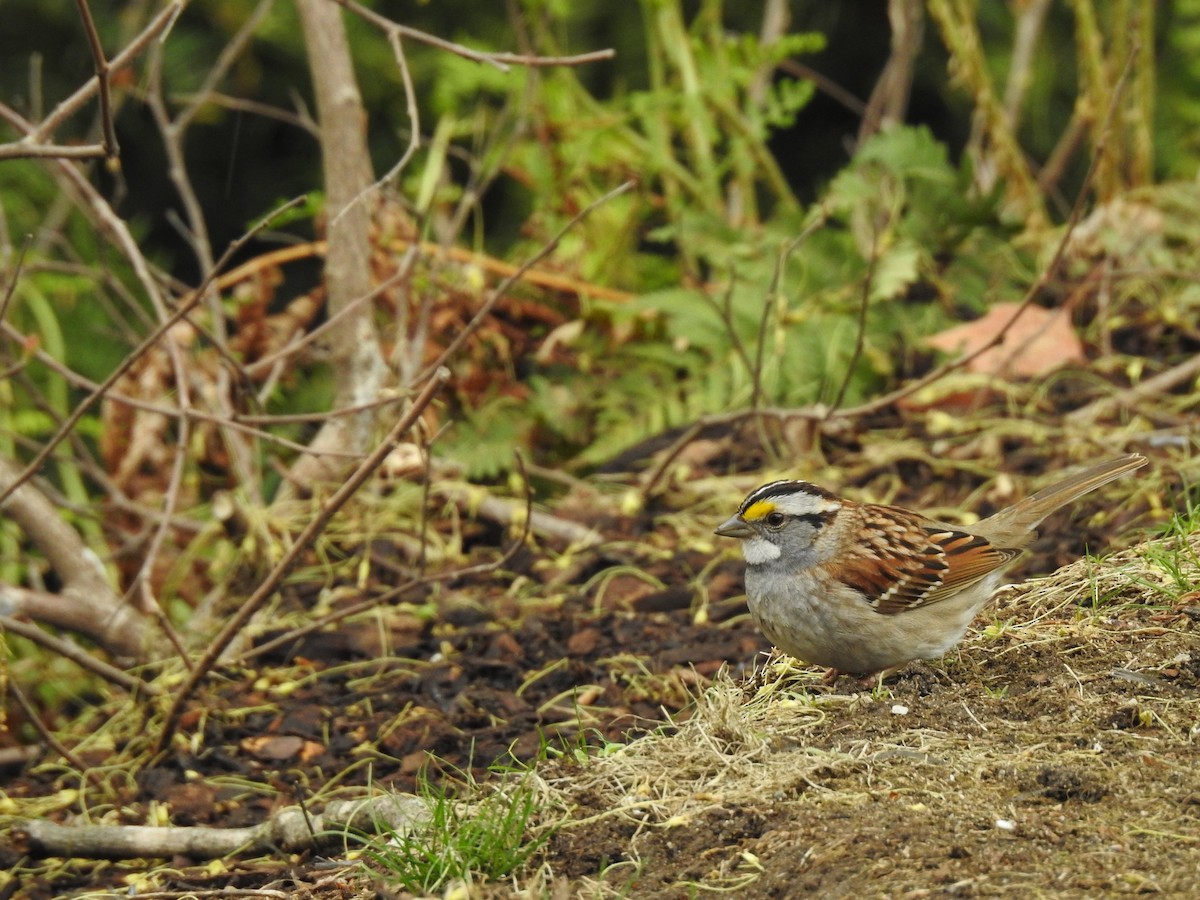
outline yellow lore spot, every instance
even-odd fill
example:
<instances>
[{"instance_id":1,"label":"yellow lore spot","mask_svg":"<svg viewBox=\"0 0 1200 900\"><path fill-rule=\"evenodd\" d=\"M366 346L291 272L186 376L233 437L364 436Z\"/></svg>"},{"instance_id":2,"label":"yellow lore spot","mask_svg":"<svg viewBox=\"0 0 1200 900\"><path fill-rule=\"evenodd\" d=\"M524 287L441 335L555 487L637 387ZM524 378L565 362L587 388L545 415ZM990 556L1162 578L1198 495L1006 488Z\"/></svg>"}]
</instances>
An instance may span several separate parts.
<instances>
[{"instance_id":1,"label":"yellow lore spot","mask_svg":"<svg viewBox=\"0 0 1200 900\"><path fill-rule=\"evenodd\" d=\"M743 519L747 521L753 521L762 519L777 509L775 503L769 500L761 500L754 503L747 509L743 515Z\"/></svg>"}]
</instances>

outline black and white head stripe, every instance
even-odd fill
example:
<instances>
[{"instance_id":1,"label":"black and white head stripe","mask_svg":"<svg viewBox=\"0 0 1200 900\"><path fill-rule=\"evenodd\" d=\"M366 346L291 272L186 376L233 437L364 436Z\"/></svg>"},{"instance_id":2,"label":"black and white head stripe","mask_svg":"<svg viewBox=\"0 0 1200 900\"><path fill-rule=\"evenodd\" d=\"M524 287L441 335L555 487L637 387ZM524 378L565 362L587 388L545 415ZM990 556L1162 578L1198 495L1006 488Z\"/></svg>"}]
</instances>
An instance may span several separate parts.
<instances>
[{"instance_id":1,"label":"black and white head stripe","mask_svg":"<svg viewBox=\"0 0 1200 900\"><path fill-rule=\"evenodd\" d=\"M810 519L814 525L828 523L836 514L841 505L835 495L811 483L794 480L780 480L760 487L747 496L739 508L739 516L748 523L764 520L767 516L778 512L793 518Z\"/></svg>"}]
</instances>

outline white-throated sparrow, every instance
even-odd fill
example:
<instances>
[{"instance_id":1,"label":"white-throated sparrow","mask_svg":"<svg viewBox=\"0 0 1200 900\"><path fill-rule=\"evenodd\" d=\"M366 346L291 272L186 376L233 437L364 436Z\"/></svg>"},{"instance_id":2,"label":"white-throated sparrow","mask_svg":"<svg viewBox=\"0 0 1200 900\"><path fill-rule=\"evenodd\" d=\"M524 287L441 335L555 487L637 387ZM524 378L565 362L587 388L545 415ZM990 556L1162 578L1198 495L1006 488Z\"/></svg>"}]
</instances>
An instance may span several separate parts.
<instances>
[{"instance_id":1,"label":"white-throated sparrow","mask_svg":"<svg viewBox=\"0 0 1200 900\"><path fill-rule=\"evenodd\" d=\"M762 633L780 649L798 659L842 673L872 674L895 668L913 660L937 658L955 646L999 584L1003 571L1035 536L1035 528L1051 513L1081 496L1146 464L1145 457L1133 453L1091 467L970 526L950 526L904 508L852 502L804 481L774 481L750 492L735 514L715 529L718 535L740 539L747 566L746 587L750 614Z\"/></svg>"}]
</instances>

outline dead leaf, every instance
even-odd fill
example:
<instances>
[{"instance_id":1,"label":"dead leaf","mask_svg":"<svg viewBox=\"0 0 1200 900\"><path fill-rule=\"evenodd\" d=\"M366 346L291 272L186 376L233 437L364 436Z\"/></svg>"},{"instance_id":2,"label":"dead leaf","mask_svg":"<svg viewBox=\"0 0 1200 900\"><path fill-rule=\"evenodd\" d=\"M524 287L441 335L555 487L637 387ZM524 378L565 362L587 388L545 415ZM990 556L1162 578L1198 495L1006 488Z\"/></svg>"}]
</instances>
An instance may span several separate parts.
<instances>
[{"instance_id":1,"label":"dead leaf","mask_svg":"<svg viewBox=\"0 0 1200 900\"><path fill-rule=\"evenodd\" d=\"M303 739L297 736L283 735L285 736L262 736L245 738L240 743L242 749L261 760L270 761L281 761L294 758L302 751L305 743Z\"/></svg>"},{"instance_id":2,"label":"dead leaf","mask_svg":"<svg viewBox=\"0 0 1200 900\"><path fill-rule=\"evenodd\" d=\"M1071 324L1067 310L1050 310L1029 305L1005 334L1000 344L982 353L968 364L967 371L1012 378L1031 378L1044 375L1066 365L1085 362L1083 348ZM971 353L988 344L1012 318L1020 305L1013 303L1002 303L994 306L980 319L954 327L926 339L926 343L935 348L951 354Z\"/></svg>"}]
</instances>

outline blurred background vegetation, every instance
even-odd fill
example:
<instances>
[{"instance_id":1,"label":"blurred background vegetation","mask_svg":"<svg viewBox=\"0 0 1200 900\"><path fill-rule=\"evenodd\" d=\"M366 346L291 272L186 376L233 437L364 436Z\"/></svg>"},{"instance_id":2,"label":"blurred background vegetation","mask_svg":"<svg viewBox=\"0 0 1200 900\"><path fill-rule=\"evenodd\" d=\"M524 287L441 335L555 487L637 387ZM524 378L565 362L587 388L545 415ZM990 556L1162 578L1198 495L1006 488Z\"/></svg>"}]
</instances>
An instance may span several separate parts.
<instances>
[{"instance_id":1,"label":"blurred background vegetation","mask_svg":"<svg viewBox=\"0 0 1200 900\"><path fill-rule=\"evenodd\" d=\"M423 238L517 262L547 240L579 207L629 177L638 189L597 212L566 238L551 267L635 298L536 296L557 308L538 327L564 326L551 350L517 359L489 348L513 378L459 400L471 427L454 430L443 448L478 475L506 465L512 442L529 444L541 462L592 466L656 431L751 402L792 405L836 400L857 336L858 288L870 261L873 282L866 341L842 401L858 401L927 364L915 340L1000 298L1019 296L1036 273L1047 225L1062 221L1083 182L1107 103L1128 64L1108 174L1094 183L1100 199L1172 178L1193 178L1200 149L1200 4L1086 0L1050 3L1024 68L1025 93L1004 126L988 121L1013 72L1019 27L1033 3L930 2L913 65L905 126L860 142L864 109L891 50L887 5L880 2L786 3L787 29L760 41L765 5L651 0L635 4L511 0L506 4L372 4L404 24L480 49L566 54L613 46L615 59L578 67L495 69L416 42L405 44L425 139L418 154L389 186L411 229ZM314 105L295 7L281 1L267 6L248 46L186 136L186 162L215 247L222 248L282 199L315 192L320 183L318 146L302 121ZM100 276L124 280L122 265L60 195L52 172L35 161L0 164L9 267L20 234L35 233L35 259L12 315L49 346L82 373L97 379L124 355L128 341L92 339L113 327L107 311L87 299ZM146 77L140 64L118 82L119 175L95 166L91 175L132 225L148 256L179 283L196 284L201 274L178 225L179 207L156 124L139 97ZM6 2L0 71L5 101L34 120L89 76L90 60L74 2ZM386 39L356 16L347 15L377 174L389 170L404 151L411 128L400 73ZM162 77L173 98L201 90L214 61L248 19L250 3L192 2L166 38ZM96 13L106 47L121 48L155 7L137 2ZM287 225L242 250L243 261L274 243L311 239L319 230L320 197ZM319 259L285 267L275 306L313 283ZM278 410L322 396L318 380L272 398ZM1055 158L1054 181L1029 193L1020 185ZM36 438L38 415L12 410L14 431ZM59 138L83 140L94 123L81 114ZM1007 159L997 134L1014 140L1021 159ZM824 224L794 248L786 246L819 218Z\"/></svg>"},{"instance_id":2,"label":"blurred background vegetation","mask_svg":"<svg viewBox=\"0 0 1200 900\"><path fill-rule=\"evenodd\" d=\"M545 246L578 211L629 178L636 187L602 206L568 232L557 249L497 305L494 319L458 358L434 452L475 480L504 476L519 448L538 466L587 474L643 442L712 414L754 406L853 405L929 371L938 358L922 339L1002 301L1018 301L1039 277L1082 190L1088 212L1129 197L1160 215L1150 243L1136 216L1124 217L1141 236L1108 309L1126 301L1161 310L1155 362L1124 360L1110 369L1121 384L1194 350L1198 291L1189 276L1197 230L1189 214L1200 150L1200 8L1199 0L895 1L792 2L510 0L506 3L369 3L368 7L409 27L480 50L559 56L613 47L615 58L581 65L497 69L412 39L402 42L419 112L420 148L386 184L375 226L377 281L415 241L467 254L423 253L406 295L384 296L378 313L389 359L409 375L453 337L503 274ZM309 65L293 3L197 2L188 4L159 46L163 93L172 109L209 90L182 142L187 172L217 253L284 200L306 194L308 202L240 249L233 266L324 237L322 179ZM51 434L82 394L34 349L98 381L148 332L149 306L122 256L45 161L0 161L0 262L9 285L24 234L33 236L7 317L31 342L7 348L13 368L0 409L0 451L20 459ZM118 75L114 86L121 166L85 165L87 176L131 228L164 285L178 296L207 274L190 246L162 135L146 100L154 76L146 56ZM0 12L0 89L4 103L35 122L89 77L92 65L75 3L65 0L7 0ZM409 144L413 124L394 50L377 27L346 13L377 177L394 168ZM96 407L50 473L79 526L100 539L94 473L113 463L90 459L110 427ZM319 250L278 267L252 297L229 290L221 300L230 323L284 311L320 282ZM328 407L330 373L319 356L297 362L262 398L271 413L319 412ZM98 33L112 55L158 11L152 2L96 8ZM200 455L190 471L196 514L213 491L238 485ZM1114 338L1093 300L1072 308L1087 341L1111 351ZM90 106L56 134L62 143L95 139L96 111ZM275 463L291 452L275 445L254 458L263 484L278 484ZM21 538L9 530L6 555L12 578L20 581ZM215 61L245 38L226 76L209 84ZM303 442L313 425L280 422L275 433ZM1040 302L1053 306L1071 291L1066 283L1048 285ZM896 61L908 69L888 91L880 73ZM889 10L915 29L901 43Z\"/></svg>"}]
</instances>

